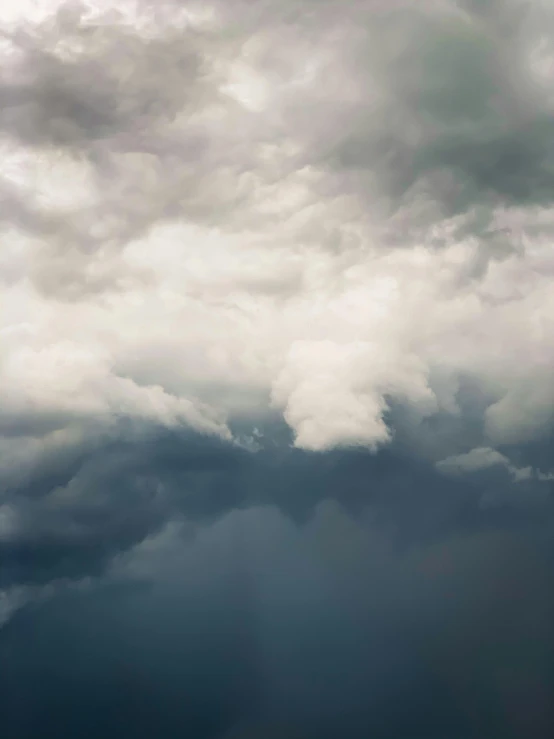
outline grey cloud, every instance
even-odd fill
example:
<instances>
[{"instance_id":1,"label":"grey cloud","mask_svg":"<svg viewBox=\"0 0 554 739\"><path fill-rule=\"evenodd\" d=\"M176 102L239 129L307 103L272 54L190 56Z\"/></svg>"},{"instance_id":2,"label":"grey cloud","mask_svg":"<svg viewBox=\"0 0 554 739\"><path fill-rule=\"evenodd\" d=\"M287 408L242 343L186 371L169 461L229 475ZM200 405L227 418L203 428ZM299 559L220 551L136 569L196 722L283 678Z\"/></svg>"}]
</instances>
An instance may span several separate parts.
<instances>
[{"instance_id":1,"label":"grey cloud","mask_svg":"<svg viewBox=\"0 0 554 739\"><path fill-rule=\"evenodd\" d=\"M8 298L0 367L5 396L0 417L0 706L7 739L68 734L190 736L200 739L298 734L300 739L486 736L543 739L550 735L552 680L552 525L549 254L540 241L553 235L550 215L553 152L548 64L531 58L553 20L539 2L523 17L518 2L277 2L149 3L137 2L148 21L143 25L103 11L88 17L80 3L37 26L25 22L2 38L2 53L10 46L0 80L0 131L5 161L0 186L0 214L7 233L1 280ZM471 448L486 460L478 474L449 478L437 473L442 459L464 466ZM307 429L314 454L292 446L302 423ZM379 453L337 446L391 440ZM268 409L270 395L293 423L289 430ZM514 485L513 477L529 467L534 475ZM187 27L182 10L197 14Z\"/></svg>"},{"instance_id":2,"label":"grey cloud","mask_svg":"<svg viewBox=\"0 0 554 739\"><path fill-rule=\"evenodd\" d=\"M526 188L539 204L549 180L548 157L541 154L550 139L547 98L534 88L524 61L549 19L538 5L525 20L516 14L518 3L376 3L273 3L215 3L222 20L190 28L174 19L182 4L167 2L142 31L112 13L87 19L79 4L35 28L23 25L6 36L15 53L4 70L0 94L5 102L0 118L5 134L27 147L31 161L40 153L57 155L77 185L77 171L89 183L77 204L49 207L36 191L54 189L49 181L33 190L4 178L4 218L39 241L27 272L55 306L61 297L107 307L106 313L91 318L95 347L111 306L111 291L130 292L149 286L166 299L152 265L141 269L124 261L123 247L156 224L182 218L242 235L262 224L271 234L292 213L291 220L318 206L329 211L337 204L337 218L329 225L311 214L307 226L291 234L317 256L332 244L339 258L352 247L354 266L364 262L365 236L353 234L347 246L347 228L371 221L372 195L408 220L391 220L385 227L413 247L411 227L418 226L426 244L434 244L426 218L439 219L443 205L448 211L448 183L466 199L452 210L471 211L476 203L484 204L483 212L459 223L457 235L480 237L477 253L456 277L463 287L484 276L490 262L514 253L513 239L491 234L489 205L523 199ZM295 267L271 280L246 276L242 261L216 291L187 289L202 310L228 298L235 313L234 292L263 298L262 309L273 300L300 307L304 296L313 294L306 271ZM132 345L127 356L110 357L105 382L113 380L111 369L151 375L151 384L170 377L179 396L183 371L194 357L213 350L195 343L177 358L156 339L169 320L195 322L190 302L180 314L161 314L155 337L137 359ZM225 89L233 65L247 60L274 94L271 107L249 108ZM317 180L302 205L268 209L273 184L317 164L330 177ZM512 390L502 398L487 397L489 426L502 438L512 426L510 398L516 397L518 414L551 422L542 391L534 404L520 402ZM63 425L54 412L32 416L16 405L2 422L2 427L25 426ZM322 397L290 414L290 395L298 396L295 377L284 387L289 416L311 422ZM410 381L422 365L415 400L433 399L425 362L406 365ZM255 388L260 395L276 382L264 353L249 364L265 373ZM370 409L388 407L381 395L368 392L368 421L392 436ZM297 371L301 391L305 388L303 358L310 359L316 344L307 338ZM418 225L417 194L436 202ZM258 333L246 333L245 348L256 344L274 325L270 319ZM344 193L359 195L370 213L361 215L363 208L341 204ZM212 343L212 332L226 316L222 310L200 333ZM353 390L338 396L359 407L367 397ZM314 309L331 303L332 290L324 291ZM368 176L376 177L379 192L365 187ZM274 161L266 150L271 145L284 152ZM113 344L122 344L129 333L127 323ZM377 337L385 345L390 333L386 324ZM185 253L190 245L177 235L177 247ZM365 375L376 364L365 344L368 357ZM287 334L274 353L286 354ZM301 72L315 75L311 84L303 84ZM461 405L461 392L452 391L452 404ZM401 341L392 356L407 356ZM415 319L424 324L428 315L424 309ZM353 438L366 438L354 423ZM340 344L330 342L330 359ZM402 371L398 383L408 392ZM246 354L232 346L226 353ZM131 295L136 307L143 295ZM256 207L263 189L263 208ZM394 375L387 364L386 381ZM413 426L423 427L420 414ZM522 419L513 434L521 434ZM379 292L376 303L388 298Z\"/></svg>"},{"instance_id":3,"label":"grey cloud","mask_svg":"<svg viewBox=\"0 0 554 739\"><path fill-rule=\"evenodd\" d=\"M493 320L492 308L518 296L510 269L486 291L482 284L496 264L524 259L531 291L540 270L519 242L535 228L537 239L551 232L551 224L538 224L534 211L522 216L521 237L499 224L496 208L542 204L549 185L549 101L534 88L533 73L524 65L548 19L539 7L524 22L494 4L485 6L449 3L352 3L339 13L336 4L263 3L216 4L216 20L188 28L175 18L180 4L164 3L168 16L151 14L145 31L110 14L86 18L80 5L33 29L23 27L11 35L21 55L8 64L4 82L6 133L25 148L31 162L49 156L43 181L30 169L32 185L5 181L6 219L36 240L29 257L28 276L46 300L66 299L111 308L117 295L123 321L132 315L124 305L139 305L154 293L164 311L170 301L182 301L180 318L188 320L193 308L213 321L203 332L210 343L214 324L219 326L242 311L262 335L282 332L278 346L249 363L246 385L257 367L256 382L274 395L295 427L312 424L315 405L304 401L311 356L319 345L309 334L313 322L305 320L298 337L275 319L281 308L315 310L313 283L323 287L319 304L335 318L331 294L340 287L340 300L348 295L347 270L362 267L375 239L382 248L385 284L391 284L396 265L387 265L386 247L398 242L413 253L415 244L467 248L450 286L442 285L442 266L417 276L423 281L416 297L418 329L438 302L457 290L474 289L482 311ZM427 379L451 347L441 348L438 356L410 359L403 336L380 326L376 333L381 354L391 340L398 373L387 372L392 391L431 409L436 394ZM329 433L299 434L299 443L336 444L342 422L353 440L370 443L392 438L381 417L385 404L381 388L371 387L363 394L340 381L335 389L342 399L365 409L362 420L343 417ZM170 298L162 287L174 265L158 269L152 254L168 245L170 233L146 242L151 227L176 222L195 228L174 233L171 257L177 267L196 249L222 265L222 276L191 258L180 283L172 284ZM521 381L515 377L504 397L491 399L490 428L500 438L507 435L506 400ZM305 341L293 372L280 372L294 340ZM197 228L216 229L224 244L212 254ZM83 182L79 196L68 205L64 178ZM332 255L338 260L324 280L314 265ZM404 379L403 362L419 370L415 388ZM117 368L145 363L144 351L138 360L118 356ZM438 288L424 307L420 300L430 280ZM327 361L339 361L339 341L335 337ZM288 268L276 273L283 242ZM396 327L397 303L392 296L388 314ZM369 282L371 275L359 274L352 284ZM50 168L58 171L58 193L53 185ZM454 381L468 368L453 366ZM527 420L514 426L516 442ZM367 337L352 324L352 338ZM55 133L60 119L69 135ZM99 310L90 323L106 319ZM422 330L422 355L428 347ZM258 250L241 252L243 243ZM364 320L373 321L369 304ZM351 371L346 351L345 376ZM535 419L535 407L523 411ZM247 345L260 343L248 334ZM151 341L150 356L160 342ZM458 349L460 365L467 359Z\"/></svg>"},{"instance_id":4,"label":"grey cloud","mask_svg":"<svg viewBox=\"0 0 554 739\"><path fill-rule=\"evenodd\" d=\"M98 221L104 222L99 240L124 243L157 222L185 215L210 221L236 218L242 199L229 191L240 175L262 168L252 141L284 141L292 134L304 140L305 151L297 166L321 160L341 172L352 168L377 179L381 199L388 194L393 211L402 202L409 205L411 188L421 181L429 196L452 211L466 212L479 203L545 203L550 201L552 132L548 104L524 69L525 55L533 41L521 23L501 28L499 6L493 5L485 21L474 6L465 19L450 2L437 17L428 3L410 11L402 4L385 11L373 2L345 6L341 19L352 37L350 47L329 35L336 6L286 3L283 7L259 2L223 11L228 30L165 29L159 38L142 36L110 15L88 22L77 12L60 11L57 20L32 33L20 29L13 40L24 58L2 88L4 131L26 145L75 148L93 164L101 205L72 217L62 239L88 244ZM300 38L303 29L336 46L342 64L326 95L312 89L301 99L284 98L275 114L244 115L219 90L223 79L213 62L231 63L245 42L258 39L268 49L257 62L276 86L295 75L284 49L288 39L301 64L305 64L310 50ZM226 122L215 126L219 140L210 133L211 120L194 122L213 105ZM63 55L57 51L60 39L80 50ZM343 98L339 84L349 77L353 96ZM250 143L243 138L246 125ZM170 123L178 114L179 126Z\"/></svg>"},{"instance_id":5,"label":"grey cloud","mask_svg":"<svg viewBox=\"0 0 554 739\"><path fill-rule=\"evenodd\" d=\"M429 2L410 10L403 2L386 7L374 2L345 5L340 18L350 42L331 34L337 11L335 4L261 3L221 6L223 27L195 28L160 26L160 35L141 35L112 14L86 21L83 8L64 9L41 29L19 28L11 39L22 59L7 66L0 94L3 103L0 123L5 133L26 146L69 149L72 157L83 157L93 171L96 205L58 216L31 205L28 197L12 189L8 194L15 223L52 238L56 251L46 251L33 268L37 281L47 292L69 297L114 288L125 278L97 252L113 243L121 245L147 231L150 225L183 216L213 224L240 222L242 209L255 195L244 174L254 172L268 177L255 145L263 141L284 143L292 135L304 143L304 153L283 166L295 168L319 161L341 176L354 169L363 180L342 178L342 186L387 204L388 213L413 207L418 187L434 205L424 218L427 224L447 212L469 212L478 204L548 204L552 187L552 130L549 104L523 65L542 27L539 6L528 22L503 23L504 6L464 4L465 16L454 3L443 3L437 15ZM258 65L275 87L295 77L294 63L305 65L318 46L301 38L304 30L341 55L335 80L327 74L329 90L310 89L301 97L282 97L275 112L246 113L221 92L225 74L216 65L231 65L247 42L266 46ZM409 228L417 228L417 214L411 212ZM179 4L164 4L174 14ZM342 92L347 79L353 93ZM60 53L60 39L69 49Z\"/></svg>"},{"instance_id":6,"label":"grey cloud","mask_svg":"<svg viewBox=\"0 0 554 739\"><path fill-rule=\"evenodd\" d=\"M62 8L54 19L37 28L18 28L7 40L13 46L15 61L6 65L0 92L1 107L0 128L9 139L33 149L38 157L59 153L91 174L91 204L61 213L36 202L38 190L28 192L4 180L6 220L49 241L51 248L38 254L34 267L35 280L46 292L70 298L114 289L124 277L111 262L103 270L106 250L121 247L159 221L186 216L214 221L238 199L229 190L226 195L217 183L218 169L225 189L247 163L237 162L232 152L238 141L229 138L230 152L224 142L210 135L210 122L198 118L198 112L227 105L218 90L218 76L209 57L212 40L200 31L165 24L157 36L143 35L110 12L88 21L84 6L76 5L73 11ZM225 54L225 41L218 52ZM228 176L225 167L235 169Z\"/></svg>"},{"instance_id":7,"label":"grey cloud","mask_svg":"<svg viewBox=\"0 0 554 739\"><path fill-rule=\"evenodd\" d=\"M550 100L539 88L547 83L524 65L550 20L538 4L527 19L508 17L518 3L390 3L215 3L223 21L191 29L170 23L182 3L163 3L160 17L145 34L109 14L86 20L81 5L35 28L22 26L4 39L14 49L0 81L0 127L6 140L26 148L32 185L6 176L0 184L3 222L37 241L26 275L47 299L35 312L69 298L81 304L95 347L121 317L114 356L132 332L149 337L106 361L106 383L115 371L148 375L148 386L165 378L183 393L182 376L196 357L210 394L217 385L201 361L213 353L226 383L233 374L232 355L245 356L248 372L237 381L238 395L251 380L264 403L280 366L273 359L298 337L309 361L315 341L307 329L323 309L321 335L340 310L349 319L333 329L342 342L372 333L376 318L372 303L362 326L348 333L359 303L331 304L339 281L366 264L373 219L385 232L384 243L443 245L477 236L477 252L456 274L456 286L471 288L495 262L520 253L510 228L502 235L493 220L494 207L550 204L552 179ZM0 420L10 464L1 472L5 486L0 543L4 587L103 573L112 561L173 519L212 520L235 508L262 502L277 505L297 520L310 518L321 499L337 497L357 509L370 505L384 531L394 530L405 548L452 530L516 521L515 513L479 508L479 501L492 499L488 479L467 483L440 480L425 461L354 452L316 456L280 449L249 454L211 441L155 433L145 440L118 425L107 432L83 421L83 439L49 449L43 437L64 429L74 410L18 404L11 405ZM304 269L295 262L283 275L272 260L268 270L249 274L241 261L218 281L213 269L186 288L193 299L173 315L172 306L185 291L178 278L167 296L152 263L142 269L125 261L125 247L147 234L152 226L183 219L264 245L263 258L288 238L300 254L335 255L339 261ZM550 423L548 377L543 377L534 402L484 391L468 412L464 388L457 392L457 375L443 393L461 413L445 422L439 411L425 421L389 405L400 442L418 436L413 448L432 461L484 443L484 409L499 438L519 441L512 417L524 415ZM404 357L404 304L388 303L392 270L384 272L385 291L377 290L373 303L394 319L376 329L376 350L380 358L398 326L400 338L382 375L390 383L396 356ZM180 354L166 339L228 299L233 316L244 311L242 342L217 345L217 330L227 337L226 311L216 312ZM140 306L145 285L170 307L155 323L156 342L147 331L150 304L127 325L127 305ZM448 295L413 312L418 325L453 303ZM505 294L481 295L464 308L510 303L510 273ZM35 175L44 160L60 170L61 189ZM344 361L348 402L359 408L358 380ZM297 336L265 309L289 305ZM440 359L463 351L464 322L457 337L439 348ZM520 229L538 236L552 231L530 213ZM49 331L63 323L61 312L47 320L42 346L56 343ZM430 228L455 213L463 216L446 235ZM288 201L276 187L289 177L297 188ZM21 367L46 362L39 349L23 357ZM506 501L506 480L494 481L493 499ZM485 330L486 349L500 333L493 321ZM84 191L66 204L67 181L77 190L82 178ZM110 313L113 292L124 296L120 314ZM225 87L233 82L250 90L250 100ZM239 67L259 73L249 89ZM434 281L426 274L416 285L422 295ZM376 365L369 343L363 374ZM269 334L270 351L250 354ZM353 283L366 295L369 272ZM176 235L176 250L191 250L184 236ZM21 276L15 266L6 281L11 289ZM301 361L297 369L301 391L306 373ZM552 506L548 489L539 516ZM323 405L318 393L306 416ZM274 95L270 106L263 107L266 88ZM536 275L541 264L538 256L528 267ZM304 400L293 381L289 394ZM100 318L86 311L107 306ZM443 264L435 268L441 290ZM108 411L119 407L108 393ZM425 365L420 385L428 391ZM145 244L150 256L160 244ZM69 333L83 328L68 321ZM261 299L248 314L253 295ZM376 407L388 407L378 393Z\"/></svg>"},{"instance_id":8,"label":"grey cloud","mask_svg":"<svg viewBox=\"0 0 554 739\"><path fill-rule=\"evenodd\" d=\"M78 147L87 151L94 141L127 135L129 144L142 130L155 126L157 120L174 116L195 94L201 75L202 60L195 48L195 33L179 29L167 30L162 38L141 37L113 12L91 22L86 20L85 6L74 5L74 9L61 8L55 17L37 29L18 28L8 39L21 59L6 67L0 96L3 104L1 123L5 132L30 145Z\"/></svg>"},{"instance_id":9,"label":"grey cloud","mask_svg":"<svg viewBox=\"0 0 554 739\"><path fill-rule=\"evenodd\" d=\"M550 27L553 18L538 4L529 8L529 20L519 12L519 3L491 3L487 12L478 4L464 4L468 15L457 15L455 3L443 3L444 14L426 12L426 4L412 8L404 25L393 13L388 14L380 38L369 29L366 54L368 78L376 71L382 87L392 92L384 106L374 105L368 95L365 115L354 117L352 131L340 141L334 155L339 166L379 171L379 185L387 187L392 197L392 206L396 207L400 197L409 205L411 189L421 180L428 198L436 200L444 213L465 212L478 205L545 204L551 202L553 162L552 105L530 70L530 56L541 39L544 27ZM515 18L510 22L502 22L510 14Z\"/></svg>"},{"instance_id":10,"label":"grey cloud","mask_svg":"<svg viewBox=\"0 0 554 739\"><path fill-rule=\"evenodd\" d=\"M176 526L147 541L119 563L102 586L62 593L40 606L24 610L0 634L0 652L5 669L0 676L5 698L4 729L7 737L47 736L62 719L68 731L107 736L123 731L163 731L169 738L194 729L195 737L271 737L277 728L299 738L372 736L391 739L408 735L435 736L549 737L551 714L552 600L548 584L552 574L546 532L473 532L406 552L396 552L372 521L352 517L338 505L319 506L308 525L294 525L270 506L232 512L189 538Z\"/></svg>"},{"instance_id":11,"label":"grey cloud","mask_svg":"<svg viewBox=\"0 0 554 739\"><path fill-rule=\"evenodd\" d=\"M299 524L310 520L322 501L338 501L356 516L366 512L393 547L410 548L484 526L501 527L550 520L553 501L549 482L535 479L515 485L509 472L450 479L436 472L432 464L398 447L374 455L365 451L334 451L323 455L311 454L280 444L253 452L212 437L155 428L134 430L132 425L109 438L86 439L72 449L63 446L5 488L0 509L0 587L8 591L21 586L34 587L69 578L75 581L92 576L102 576L116 559L173 521L184 521L194 528L220 519L233 510L260 505L276 506L283 514ZM277 436L282 432L269 429L270 435ZM525 456L518 461L525 466Z\"/></svg>"},{"instance_id":12,"label":"grey cloud","mask_svg":"<svg viewBox=\"0 0 554 739\"><path fill-rule=\"evenodd\" d=\"M64 577L78 579L93 574L100 574L116 555L141 541L182 511L194 519L213 516L231 508L239 501L232 493L232 475L246 453L223 444L193 436L172 438L154 428L146 433L121 432L117 440L101 439L91 445L90 440L74 450L49 457L46 465L40 465L4 492L3 504L10 513L9 526L0 538L2 564L0 579L4 587L37 582L45 583ZM224 484L224 478L230 475L231 479Z\"/></svg>"}]
</instances>

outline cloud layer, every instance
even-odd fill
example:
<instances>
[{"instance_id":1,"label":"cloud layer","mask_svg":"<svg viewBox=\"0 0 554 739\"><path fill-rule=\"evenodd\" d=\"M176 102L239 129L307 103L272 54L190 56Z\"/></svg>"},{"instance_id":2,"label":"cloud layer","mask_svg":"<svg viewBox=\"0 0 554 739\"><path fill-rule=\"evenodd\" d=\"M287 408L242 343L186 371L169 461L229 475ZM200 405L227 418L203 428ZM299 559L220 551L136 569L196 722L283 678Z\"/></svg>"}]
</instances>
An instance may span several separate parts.
<instances>
[{"instance_id":1,"label":"cloud layer","mask_svg":"<svg viewBox=\"0 0 554 739\"><path fill-rule=\"evenodd\" d=\"M119 558L101 587L81 586L18 615L0 634L3 729L8 738L52 736L63 726L69 734L111 737L126 731L144 735L159 732L172 739L189 731L201 739L271 739L279 737L360 739L368 734L385 739L409 736L481 736L544 739L550 735L552 718L552 570L544 557L546 539L524 533L484 531L427 546L415 552L398 552L371 518L350 516L341 506L325 502L306 525L297 525L270 505L225 514L217 523L193 532L175 523Z\"/></svg>"},{"instance_id":2,"label":"cloud layer","mask_svg":"<svg viewBox=\"0 0 554 739\"><path fill-rule=\"evenodd\" d=\"M554 383L554 123L554 12L547 0L117 0L0 2L0 391L0 714L6 739L143 735L205 739L344 739L548 738L552 728L553 661Z\"/></svg>"},{"instance_id":3,"label":"cloud layer","mask_svg":"<svg viewBox=\"0 0 554 739\"><path fill-rule=\"evenodd\" d=\"M375 502L410 542L475 512L479 504L511 500L526 509L549 505L553 469L528 450L551 444L554 415L553 172L552 11L548 3L323 1L95 2L8 3L1 13L0 127L2 248L0 256L0 488L0 619L53 583L100 574L119 555L176 518L204 519L262 500L298 515L345 490L350 502ZM394 451L371 462L351 449ZM433 491L442 485L452 497L444 504ZM352 476L332 471L352 464Z\"/></svg>"},{"instance_id":4,"label":"cloud layer","mask_svg":"<svg viewBox=\"0 0 554 739\"><path fill-rule=\"evenodd\" d=\"M466 3L367 3L245 3L197 5L129 3L108 12L102 5L63 5L43 22L7 24L3 39L2 116L4 219L3 249L2 382L9 400L1 423L12 426L29 415L49 433L125 417L225 434L225 418L267 413L271 406L283 414L301 448L321 450L347 444L375 447L388 442L395 431L385 421L390 401L405 405L414 422L459 411L460 378L470 378L483 393L483 440L492 446L530 439L551 427L554 402L550 372L554 360L550 191L552 148L548 11L538 3L524 15L516 2L483 6Z\"/></svg>"}]
</instances>

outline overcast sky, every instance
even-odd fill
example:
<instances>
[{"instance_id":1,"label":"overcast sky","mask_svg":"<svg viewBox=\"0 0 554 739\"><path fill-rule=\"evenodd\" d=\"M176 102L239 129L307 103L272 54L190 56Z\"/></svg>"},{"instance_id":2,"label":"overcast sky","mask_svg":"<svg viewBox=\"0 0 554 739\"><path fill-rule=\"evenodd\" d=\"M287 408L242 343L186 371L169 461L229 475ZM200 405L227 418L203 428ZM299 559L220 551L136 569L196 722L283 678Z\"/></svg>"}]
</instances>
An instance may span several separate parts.
<instances>
[{"instance_id":1,"label":"overcast sky","mask_svg":"<svg viewBox=\"0 0 554 739\"><path fill-rule=\"evenodd\" d=\"M554 2L538 0L3 0L0 11L0 734L7 739L147 737L234 739L548 739L554 723Z\"/></svg>"}]
</instances>

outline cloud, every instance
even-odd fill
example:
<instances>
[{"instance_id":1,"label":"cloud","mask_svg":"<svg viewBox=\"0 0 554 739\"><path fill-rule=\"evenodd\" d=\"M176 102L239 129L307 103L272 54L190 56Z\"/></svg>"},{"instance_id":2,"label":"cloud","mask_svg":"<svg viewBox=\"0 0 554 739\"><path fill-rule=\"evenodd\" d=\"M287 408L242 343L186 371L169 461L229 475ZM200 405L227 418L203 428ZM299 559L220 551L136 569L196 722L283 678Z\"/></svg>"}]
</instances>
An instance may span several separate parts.
<instances>
[{"instance_id":1,"label":"cloud","mask_svg":"<svg viewBox=\"0 0 554 739\"><path fill-rule=\"evenodd\" d=\"M0 590L23 586L39 586L69 578L77 580L102 574L113 558L163 527L175 517L186 515L195 521L215 517L242 500L232 486L239 484L245 460L251 454L218 438L189 433L187 437L159 427L137 429L132 427L107 435L98 435L93 442L88 438L69 451L64 445L56 456L50 449L29 466L29 447L25 447L28 467L19 458L11 468L11 479L4 479L3 503L0 509Z\"/></svg>"},{"instance_id":2,"label":"cloud","mask_svg":"<svg viewBox=\"0 0 554 739\"><path fill-rule=\"evenodd\" d=\"M446 0L207 0L94 0L67 2L0 4L0 301L0 682L4 734L15 739L63 731L101 736L142 734L209 739L284 736L312 738L506 736L546 739L552 726L552 475L554 333L552 11L549 2Z\"/></svg>"},{"instance_id":3,"label":"cloud","mask_svg":"<svg viewBox=\"0 0 554 739\"><path fill-rule=\"evenodd\" d=\"M347 444L373 447L390 440L390 433L383 419L386 406L385 393L405 396L415 404L420 403L424 411L431 412L436 408L435 398L427 383L424 372L415 357L387 357L380 348L368 342L352 342L346 345L336 342L320 341L316 342L299 342L292 345L284 370L273 387L274 402L284 401L286 405L284 416L289 425L296 430L296 443L302 448L320 451L342 444Z\"/></svg>"},{"instance_id":4,"label":"cloud","mask_svg":"<svg viewBox=\"0 0 554 739\"><path fill-rule=\"evenodd\" d=\"M4 398L0 412L0 541L3 589L104 572L114 558L180 516L202 521L260 499L302 516L342 485L350 499L377 496L377 508L412 541L460 515L463 480L438 481L416 466L436 463L440 471L491 466L505 469L520 485L549 482L547 469L528 462L519 447L548 440L553 418L554 320L551 179L551 11L540 2L523 15L521 3L293 2L131 2L23 5L2 11L0 110L2 252L0 258L0 381ZM388 446L418 483L383 472L355 448L376 451ZM352 478L337 472L339 459L359 470ZM483 492L476 481L466 503L470 511ZM363 477L378 476L381 493ZM436 493L443 481L452 500Z\"/></svg>"},{"instance_id":5,"label":"cloud","mask_svg":"<svg viewBox=\"0 0 554 739\"><path fill-rule=\"evenodd\" d=\"M164 730L164 736L175 737L193 726L195 737L269 736L278 727L300 737L364 736L403 737L411 730L423 736L480 735L549 737L552 639L551 565L544 554L551 541L550 532L479 531L399 551L370 516L351 516L341 505L326 503L319 506L308 523L296 524L270 505L229 512L212 525L192 528L173 523L120 557L103 583L66 591L20 614L0 633L1 685L6 701L3 721L8 737L25 731L41 738L61 720L75 734L86 724L93 732L112 737L123 726L138 730ZM526 700L530 688L536 691L535 700Z\"/></svg>"},{"instance_id":6,"label":"cloud","mask_svg":"<svg viewBox=\"0 0 554 739\"><path fill-rule=\"evenodd\" d=\"M450 474L459 474L475 472L497 466L505 467L517 477L518 469L513 467L507 457L496 450L490 448L483 447L476 448L465 454L450 457L437 463L437 468L440 470Z\"/></svg>"},{"instance_id":7,"label":"cloud","mask_svg":"<svg viewBox=\"0 0 554 739\"><path fill-rule=\"evenodd\" d=\"M512 464L508 457L494 449L486 447L475 448L466 454L454 455L438 462L436 466L439 471L454 476L478 472L492 468L502 468L508 471L515 482L522 482L533 480L543 482L553 480L552 473L545 473L540 470L535 470L531 467L518 467Z\"/></svg>"},{"instance_id":8,"label":"cloud","mask_svg":"<svg viewBox=\"0 0 554 739\"><path fill-rule=\"evenodd\" d=\"M57 417L61 429L75 417L109 421L115 414L184 425L226 435L225 418L282 411L302 448L317 450L351 444L377 448L396 434L387 422L392 403L401 404L416 426L428 418L460 412L459 379L469 377L483 392L484 436L475 443L514 443L543 434L552 425L552 272L550 193L550 97L545 94L550 14L540 5L522 17L517 2L482 9L469 3L382 4L371 2L336 5L284 3L184 5L168 2L153 13L148 3L122 3L109 13L103 4L63 6L41 21L21 18L4 32L1 131L6 164L2 185L7 204L4 237L2 382L10 398L3 426L31 411L35 420Z\"/></svg>"}]
</instances>

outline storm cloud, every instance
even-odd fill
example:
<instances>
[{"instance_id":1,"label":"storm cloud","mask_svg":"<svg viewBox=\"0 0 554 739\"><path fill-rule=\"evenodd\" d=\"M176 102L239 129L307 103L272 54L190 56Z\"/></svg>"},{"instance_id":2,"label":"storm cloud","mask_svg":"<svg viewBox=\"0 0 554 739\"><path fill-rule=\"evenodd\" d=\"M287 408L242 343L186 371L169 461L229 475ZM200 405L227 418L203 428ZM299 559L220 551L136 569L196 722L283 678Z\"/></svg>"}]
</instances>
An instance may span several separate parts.
<instances>
[{"instance_id":1,"label":"storm cloud","mask_svg":"<svg viewBox=\"0 0 554 739\"><path fill-rule=\"evenodd\" d=\"M0 299L0 632L2 709L8 737L146 735L211 737L440 736L547 737L552 726L552 617L554 442L554 86L553 7L544 0L280 0L136 0L77 2L5 2L0 12Z\"/></svg>"}]
</instances>

